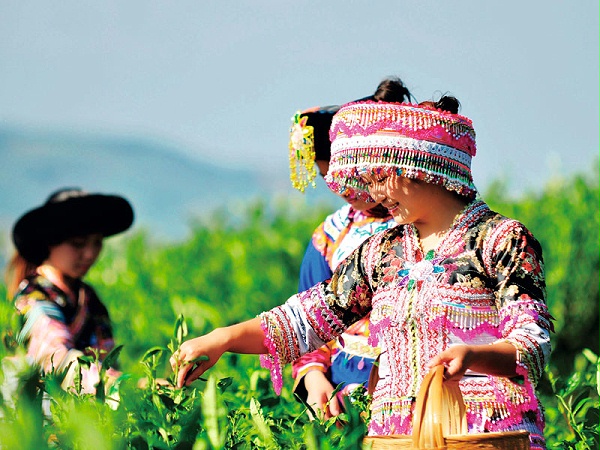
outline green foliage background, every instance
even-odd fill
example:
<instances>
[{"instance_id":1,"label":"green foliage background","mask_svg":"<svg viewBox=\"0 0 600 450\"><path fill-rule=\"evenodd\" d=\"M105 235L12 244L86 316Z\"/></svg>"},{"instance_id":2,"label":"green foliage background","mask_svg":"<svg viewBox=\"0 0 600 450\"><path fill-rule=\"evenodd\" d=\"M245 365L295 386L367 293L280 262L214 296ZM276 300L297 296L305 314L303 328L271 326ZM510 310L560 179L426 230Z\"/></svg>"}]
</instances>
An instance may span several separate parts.
<instances>
[{"instance_id":1,"label":"green foliage background","mask_svg":"<svg viewBox=\"0 0 600 450\"><path fill-rule=\"evenodd\" d=\"M327 206L299 208L288 202L269 204L258 201L235 216L224 210L190 224L190 236L181 242L157 243L145 230L108 240L100 260L89 273L88 280L97 290L109 309L115 328L116 342L124 345L119 358L120 370L140 376L147 368L139 361L149 348L167 346L173 338L173 325L181 313L185 317L190 336L202 334L216 327L252 318L262 311L283 302L296 291L300 263L307 243L314 228L330 210ZM581 392L572 393L583 379L571 380L573 374L585 372L592 359L582 356L585 348L599 355L599 208L598 175L577 175L568 180L557 180L548 184L543 191L529 193L517 199L505 199L505 185L496 182L483 197L493 209L505 215L522 221L542 243L545 258L548 306L555 319L556 332L553 338L553 352L546 377L540 387L547 413L549 441L566 443L573 438L573 426L560 403L559 391L572 402ZM211 371L215 379L230 377L235 391L249 397L248 390L255 392L258 381L254 379L254 390L247 387L259 367L257 356L226 355ZM292 377L288 377L288 385L281 398L274 399L267 382L263 387L260 402L279 406L274 414L291 420L303 410L289 393ZM0 323L6 337L12 326L12 310L8 301L0 309ZM578 410L580 424L597 420L589 406ZM156 375L167 377L170 373L165 356L155 367ZM230 426L244 427L244 421L237 417ZM588 387L596 383L592 377L583 383ZM597 387L595 393L586 395L597 400ZM0 295L5 293L4 285L0 285ZM277 426L286 427L290 424L279 422ZM2 347L0 357L9 351Z\"/></svg>"},{"instance_id":2,"label":"green foliage background","mask_svg":"<svg viewBox=\"0 0 600 450\"><path fill-rule=\"evenodd\" d=\"M201 334L213 328L248 319L263 311L283 302L296 291L300 263L307 243L314 228L329 211L326 206L300 210L288 203L270 205L257 201L235 217L222 210L203 221L198 220L190 225L190 238L178 243L156 243L143 231L124 239L109 240L101 259L89 274L88 279L96 288L108 307L115 325L117 342L126 343L121 359L126 366L137 360L149 346L163 345L178 315L183 314L187 319L191 336ZM503 183L495 183L483 197L494 210L523 222L542 243L546 270L547 299L551 314L555 317L556 333L553 337L552 365L564 376L572 371L576 355L585 347L597 353L599 344L599 202L597 177L578 175L569 180L552 182L542 192L527 194L516 200L505 200Z\"/></svg>"},{"instance_id":3,"label":"green foliage background","mask_svg":"<svg viewBox=\"0 0 600 450\"><path fill-rule=\"evenodd\" d=\"M232 216L222 209L206 220L192 223L190 237L179 243L153 243L150 236L142 231L120 242L111 242L99 262L90 273L88 279L106 302L115 326L116 341L126 343L121 359L124 365L134 364L149 346L165 345L172 332L173 324L180 313L186 317L191 335L202 334L215 328L255 317L260 312L282 303L297 290L299 266L308 240L319 221L330 211L324 205L312 210L298 210L288 203L270 205L257 201L237 216ZM230 355L234 363L240 358Z\"/></svg>"}]
</instances>

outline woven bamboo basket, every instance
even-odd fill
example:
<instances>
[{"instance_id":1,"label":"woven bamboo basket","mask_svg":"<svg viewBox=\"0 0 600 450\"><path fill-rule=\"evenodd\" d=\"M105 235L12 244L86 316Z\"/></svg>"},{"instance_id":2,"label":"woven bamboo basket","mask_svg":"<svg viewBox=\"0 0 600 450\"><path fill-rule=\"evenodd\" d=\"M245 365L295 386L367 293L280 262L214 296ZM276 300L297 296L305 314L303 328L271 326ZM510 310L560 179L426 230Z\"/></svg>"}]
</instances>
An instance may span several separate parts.
<instances>
[{"instance_id":1,"label":"woven bamboo basket","mask_svg":"<svg viewBox=\"0 0 600 450\"><path fill-rule=\"evenodd\" d=\"M526 431L498 432L467 434L466 409L457 383L443 383L443 366L436 366L425 376L417 397L413 419L413 431L412 435L369 436L364 438L363 449L382 450L417 450L428 449L451 450L530 450L529 433Z\"/></svg>"}]
</instances>

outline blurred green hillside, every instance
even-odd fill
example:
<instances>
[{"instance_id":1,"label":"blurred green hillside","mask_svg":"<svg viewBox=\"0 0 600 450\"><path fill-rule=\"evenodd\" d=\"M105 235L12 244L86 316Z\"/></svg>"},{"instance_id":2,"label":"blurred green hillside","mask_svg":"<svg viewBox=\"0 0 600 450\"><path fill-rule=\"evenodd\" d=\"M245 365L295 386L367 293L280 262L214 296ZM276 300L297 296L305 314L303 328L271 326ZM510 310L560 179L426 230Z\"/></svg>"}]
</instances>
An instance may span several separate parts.
<instances>
[{"instance_id":1,"label":"blurred green hillside","mask_svg":"<svg viewBox=\"0 0 600 450\"><path fill-rule=\"evenodd\" d=\"M207 160L187 154L177 145L147 137L93 133L78 133L54 130L34 130L8 126L0 122L0 159L3 168L8 168L0 179L0 231L7 230L26 209L42 203L50 193L60 188L78 186L91 192L109 192L124 195L134 204L136 216L134 228L146 227L152 230L153 235L163 239L179 239L186 236L188 229L187 219L194 215L206 214L221 205L233 207L257 197L266 197L275 192L289 195L294 192L284 171L274 171L266 165L265 172L271 170L269 176L250 170L219 166ZM332 197L324 188L311 192L311 198L321 194ZM1 239L9 233L2 233Z\"/></svg>"}]
</instances>

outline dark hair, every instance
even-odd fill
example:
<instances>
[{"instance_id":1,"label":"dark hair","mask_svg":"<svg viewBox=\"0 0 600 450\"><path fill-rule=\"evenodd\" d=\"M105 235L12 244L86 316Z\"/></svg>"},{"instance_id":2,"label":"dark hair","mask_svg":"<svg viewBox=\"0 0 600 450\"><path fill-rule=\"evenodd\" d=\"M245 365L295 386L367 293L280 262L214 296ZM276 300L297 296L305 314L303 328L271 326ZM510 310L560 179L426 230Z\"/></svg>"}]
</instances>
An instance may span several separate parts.
<instances>
[{"instance_id":1,"label":"dark hair","mask_svg":"<svg viewBox=\"0 0 600 450\"><path fill-rule=\"evenodd\" d=\"M418 104L431 107L452 113L457 114L460 108L460 103L458 99L453 96L447 95L443 95L439 100L435 101L425 101Z\"/></svg>"},{"instance_id":2,"label":"dark hair","mask_svg":"<svg viewBox=\"0 0 600 450\"><path fill-rule=\"evenodd\" d=\"M380 82L375 92L372 97L372 100L386 102L395 102L400 103L409 102L415 98L412 95L399 77L388 77ZM385 217L389 216L389 210L379 203L377 203L374 207L368 210L370 215L377 217Z\"/></svg>"},{"instance_id":3,"label":"dark hair","mask_svg":"<svg viewBox=\"0 0 600 450\"><path fill-rule=\"evenodd\" d=\"M409 102L414 98L400 78L396 77L389 77L380 82L375 92L372 97L374 101L397 102Z\"/></svg>"},{"instance_id":4,"label":"dark hair","mask_svg":"<svg viewBox=\"0 0 600 450\"><path fill-rule=\"evenodd\" d=\"M439 99L435 104L437 108L446 111L450 112L454 114L457 114L460 108L460 102L453 96L445 95Z\"/></svg>"},{"instance_id":5,"label":"dark hair","mask_svg":"<svg viewBox=\"0 0 600 450\"><path fill-rule=\"evenodd\" d=\"M311 111L306 111L302 114L308 117L307 125L313 126L314 136L315 161L329 161L331 156L330 152L329 129L333 116L339 108L339 106L327 106ZM374 94L354 101L375 101L396 102L400 103L405 102L409 102L414 98L400 78L396 77L388 77L379 83Z\"/></svg>"},{"instance_id":6,"label":"dark hair","mask_svg":"<svg viewBox=\"0 0 600 450\"><path fill-rule=\"evenodd\" d=\"M332 105L319 108L313 111L304 112L303 115L308 118L306 124L313 127L313 133L315 157L315 161L329 161L330 157L330 145L329 130L333 116L340 108L336 105Z\"/></svg>"}]
</instances>

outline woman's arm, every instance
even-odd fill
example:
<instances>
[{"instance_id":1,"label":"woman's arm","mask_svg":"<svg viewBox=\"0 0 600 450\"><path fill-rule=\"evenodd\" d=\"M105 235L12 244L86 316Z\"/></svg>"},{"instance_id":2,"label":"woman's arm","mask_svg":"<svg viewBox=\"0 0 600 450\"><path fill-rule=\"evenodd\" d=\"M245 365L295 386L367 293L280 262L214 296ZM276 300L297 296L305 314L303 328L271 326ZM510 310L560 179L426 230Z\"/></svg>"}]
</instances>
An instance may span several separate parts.
<instances>
[{"instance_id":1,"label":"woman's arm","mask_svg":"<svg viewBox=\"0 0 600 450\"><path fill-rule=\"evenodd\" d=\"M432 359L428 365L445 364L445 378L460 379L467 369L496 376L512 377L518 375L527 375L535 386L541 375L550 352L550 333L553 329L552 318L549 313L545 301L545 280L541 245L523 225L513 220L505 220L493 233L493 237L486 242L489 246L483 253L489 256L487 270L496 282L496 306L499 312L501 337L491 345L457 345L449 348Z\"/></svg>"},{"instance_id":2,"label":"woman's arm","mask_svg":"<svg viewBox=\"0 0 600 450\"><path fill-rule=\"evenodd\" d=\"M224 352L263 354L262 361L263 366L271 370L273 385L278 394L283 383L282 374L282 366L336 338L350 325L370 313L372 292L368 278L361 263L363 259L362 253L368 245L369 239L338 267L331 280L317 284L308 290L290 297L286 303L263 313L257 318L225 328L219 328L203 336L184 342L171 358L171 365L176 372L177 386L183 386L188 384L214 365ZM379 240L372 244L376 252L380 248ZM202 356L207 359L199 360Z\"/></svg>"},{"instance_id":3,"label":"woman's arm","mask_svg":"<svg viewBox=\"0 0 600 450\"><path fill-rule=\"evenodd\" d=\"M216 363L223 353L228 352L248 354L261 354L266 353L267 349L264 345L265 337L259 317L230 326L216 329L205 335L183 342L179 348L170 359L171 364L177 376L176 382L178 387L188 385ZM208 359L198 359L204 356Z\"/></svg>"},{"instance_id":4,"label":"woman's arm","mask_svg":"<svg viewBox=\"0 0 600 450\"><path fill-rule=\"evenodd\" d=\"M454 345L431 359L427 366L430 368L440 364L445 366L444 377L447 380L460 380L463 376L467 369L480 373L498 376L509 377L513 377L517 375L516 368L516 349L511 343L500 341L489 345Z\"/></svg>"},{"instance_id":5,"label":"woman's arm","mask_svg":"<svg viewBox=\"0 0 600 450\"><path fill-rule=\"evenodd\" d=\"M324 386L326 391L330 392L334 389L327 380L326 374L331 364L331 350L327 344L315 350L304 355L292 362L292 376L295 380L294 385L294 393L300 398L305 401L311 397L311 387L316 387L321 390L320 386ZM324 241L323 223L314 233L313 237L308 245L300 268L299 283L298 291L301 292L306 290L320 282L331 278L332 272L325 257L314 245L314 239L321 237ZM307 377L308 372L320 372ZM315 379L315 383L311 383L306 380Z\"/></svg>"},{"instance_id":6,"label":"woman's arm","mask_svg":"<svg viewBox=\"0 0 600 450\"><path fill-rule=\"evenodd\" d=\"M519 375L526 376L536 386L542 374L551 352L550 333L554 331L553 321L546 304L546 287L542 248L536 238L520 222L508 220L499 227L499 232L495 232L495 238L490 240L493 244L491 257L497 281L496 292L496 299L499 312L501 337L499 341L511 344L516 350L516 370Z\"/></svg>"}]
</instances>

